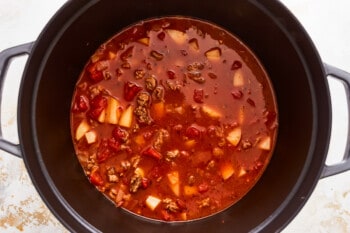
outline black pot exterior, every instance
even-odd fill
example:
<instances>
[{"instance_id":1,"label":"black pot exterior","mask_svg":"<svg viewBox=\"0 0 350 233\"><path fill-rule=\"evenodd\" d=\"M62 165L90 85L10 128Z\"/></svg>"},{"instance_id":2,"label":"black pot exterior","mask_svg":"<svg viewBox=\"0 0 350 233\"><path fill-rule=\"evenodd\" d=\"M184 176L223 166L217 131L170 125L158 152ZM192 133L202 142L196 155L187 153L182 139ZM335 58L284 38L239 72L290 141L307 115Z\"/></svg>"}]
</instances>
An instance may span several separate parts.
<instances>
[{"instance_id":1,"label":"black pot exterior","mask_svg":"<svg viewBox=\"0 0 350 233\"><path fill-rule=\"evenodd\" d=\"M19 102L19 134L25 163L34 184L48 206L56 216L71 232L204 232L272 232L282 230L299 211L313 190L320 176L328 148L330 133L330 100L328 88L322 64L315 48L304 30L292 15L280 3L271 0L259 1L224 0L220 1L181 0L145 1L141 0L127 1L104 0L99 1L75 0L67 3L49 23L37 41L27 64L21 87ZM256 54L268 72L275 90L279 109L279 132L273 157L266 171L259 182L240 202L223 212L201 220L179 223L156 222L141 218L116 207L99 193L87 180L76 158L71 140L69 120L70 105L75 83L84 65L98 46L124 27L143 19L168 15L183 15L207 20L226 28L244 41Z\"/></svg>"}]
</instances>

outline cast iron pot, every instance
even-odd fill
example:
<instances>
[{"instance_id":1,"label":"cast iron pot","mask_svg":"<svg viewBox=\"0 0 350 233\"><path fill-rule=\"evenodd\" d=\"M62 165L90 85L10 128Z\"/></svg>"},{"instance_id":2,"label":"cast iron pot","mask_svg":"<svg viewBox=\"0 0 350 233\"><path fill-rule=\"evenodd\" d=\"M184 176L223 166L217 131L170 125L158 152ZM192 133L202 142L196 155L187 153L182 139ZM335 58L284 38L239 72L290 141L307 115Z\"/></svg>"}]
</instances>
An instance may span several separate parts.
<instances>
[{"instance_id":1,"label":"cast iron pot","mask_svg":"<svg viewBox=\"0 0 350 233\"><path fill-rule=\"evenodd\" d=\"M324 165L330 138L331 116L330 96L326 76L332 74L350 85L350 77L347 73L323 64L311 40L292 14L279 2L271 0L257 1L224 0L220 1L210 0L160 0L139 0L127 1L105 0L101 1L75 0L66 3L47 25L36 42L23 45L3 51L0 56L1 80L2 84L8 63L12 57L27 53L30 55L21 82L18 110L18 125L20 144L14 145L1 137L1 149L23 158L34 185L49 208L68 230L75 232L121 232L125 233L146 232L272 232L279 231L287 225L303 206L320 178L350 169L348 147L343 162L331 167ZM255 52L269 74L276 93L279 112L279 130L276 147L270 164L259 182L243 199L230 208L211 217L193 221L178 223L169 223L142 218L116 207L101 194L88 182L75 155L71 140L69 120L70 106L75 83L84 65L97 47L126 26L143 19L167 15L183 15L208 20L225 28L235 34Z\"/></svg>"}]
</instances>

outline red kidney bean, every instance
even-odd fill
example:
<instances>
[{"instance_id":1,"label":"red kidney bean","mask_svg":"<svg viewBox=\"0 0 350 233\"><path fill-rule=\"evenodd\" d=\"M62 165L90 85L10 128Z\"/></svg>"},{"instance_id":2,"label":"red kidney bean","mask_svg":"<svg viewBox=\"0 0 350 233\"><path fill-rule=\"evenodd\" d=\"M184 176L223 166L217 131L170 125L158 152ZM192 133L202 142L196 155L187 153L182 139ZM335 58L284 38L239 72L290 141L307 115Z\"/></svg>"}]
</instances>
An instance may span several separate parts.
<instances>
[{"instance_id":1,"label":"red kidney bean","mask_svg":"<svg viewBox=\"0 0 350 233\"><path fill-rule=\"evenodd\" d=\"M240 99L244 96L243 95L242 91L236 89L231 92L232 96L236 99Z\"/></svg>"},{"instance_id":2,"label":"red kidney bean","mask_svg":"<svg viewBox=\"0 0 350 233\"><path fill-rule=\"evenodd\" d=\"M231 68L231 70L236 70L241 68L242 67L242 63L239 61L235 60L232 65Z\"/></svg>"},{"instance_id":3,"label":"red kidney bean","mask_svg":"<svg viewBox=\"0 0 350 233\"><path fill-rule=\"evenodd\" d=\"M165 37L165 33L164 32L160 32L157 36L159 40L163 41Z\"/></svg>"},{"instance_id":4,"label":"red kidney bean","mask_svg":"<svg viewBox=\"0 0 350 233\"><path fill-rule=\"evenodd\" d=\"M199 129L193 126L191 126L187 128L185 134L188 138L193 139L198 139L201 135L201 133Z\"/></svg>"},{"instance_id":5,"label":"red kidney bean","mask_svg":"<svg viewBox=\"0 0 350 233\"><path fill-rule=\"evenodd\" d=\"M195 89L194 91L193 98L195 102L199 103L203 103L204 99L204 93L203 89Z\"/></svg>"}]
</instances>

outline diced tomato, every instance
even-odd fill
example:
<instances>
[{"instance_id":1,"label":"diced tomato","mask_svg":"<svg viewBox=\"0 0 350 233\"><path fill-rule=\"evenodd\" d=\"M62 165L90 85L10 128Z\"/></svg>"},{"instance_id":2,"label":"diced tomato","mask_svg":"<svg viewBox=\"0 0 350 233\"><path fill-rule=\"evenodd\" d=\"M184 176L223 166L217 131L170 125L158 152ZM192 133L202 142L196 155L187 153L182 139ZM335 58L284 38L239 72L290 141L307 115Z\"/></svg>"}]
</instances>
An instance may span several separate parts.
<instances>
[{"instance_id":1,"label":"diced tomato","mask_svg":"<svg viewBox=\"0 0 350 233\"><path fill-rule=\"evenodd\" d=\"M112 132L113 137L118 141L123 142L124 142L128 140L129 134L126 130L121 128L121 127L118 126L114 128Z\"/></svg>"},{"instance_id":2,"label":"diced tomato","mask_svg":"<svg viewBox=\"0 0 350 233\"><path fill-rule=\"evenodd\" d=\"M135 97L143 88L132 82L129 81L125 83L124 88L124 99L128 101L132 101Z\"/></svg>"},{"instance_id":3,"label":"diced tomato","mask_svg":"<svg viewBox=\"0 0 350 233\"><path fill-rule=\"evenodd\" d=\"M161 210L161 213L163 220L168 221L170 221L172 217L170 213L166 210Z\"/></svg>"},{"instance_id":4,"label":"diced tomato","mask_svg":"<svg viewBox=\"0 0 350 233\"><path fill-rule=\"evenodd\" d=\"M109 146L108 140L102 140L100 144L96 155L98 164L99 163L101 163L107 160L112 155Z\"/></svg>"},{"instance_id":5,"label":"diced tomato","mask_svg":"<svg viewBox=\"0 0 350 233\"><path fill-rule=\"evenodd\" d=\"M198 187L198 192L203 193L207 191L208 191L209 187L207 183L203 182L205 183L201 183Z\"/></svg>"},{"instance_id":6,"label":"diced tomato","mask_svg":"<svg viewBox=\"0 0 350 233\"><path fill-rule=\"evenodd\" d=\"M90 63L87 67L87 71L89 72L89 76L91 80L95 83L96 83L103 80L104 77L103 72L103 71L98 69L97 66L98 66L98 62L94 63Z\"/></svg>"},{"instance_id":7,"label":"diced tomato","mask_svg":"<svg viewBox=\"0 0 350 233\"><path fill-rule=\"evenodd\" d=\"M88 110L89 106L88 99L85 95L80 95L76 97L73 107L73 111L76 112L86 112L84 111Z\"/></svg>"},{"instance_id":8,"label":"diced tomato","mask_svg":"<svg viewBox=\"0 0 350 233\"><path fill-rule=\"evenodd\" d=\"M115 138L112 138L108 139L108 145L112 150L116 152L120 151L121 147L119 140L118 142Z\"/></svg>"},{"instance_id":9,"label":"diced tomato","mask_svg":"<svg viewBox=\"0 0 350 233\"><path fill-rule=\"evenodd\" d=\"M143 177L141 181L141 187L144 189L148 188L151 183L151 180L147 179L149 178Z\"/></svg>"},{"instance_id":10,"label":"diced tomato","mask_svg":"<svg viewBox=\"0 0 350 233\"><path fill-rule=\"evenodd\" d=\"M176 199L176 203L179 208L183 210L187 208L186 205L185 201L184 201L180 199Z\"/></svg>"},{"instance_id":11,"label":"diced tomato","mask_svg":"<svg viewBox=\"0 0 350 233\"><path fill-rule=\"evenodd\" d=\"M159 159L163 159L161 158L163 157L161 153L156 150L156 149L151 146L147 148L142 152L142 155L148 156L159 160Z\"/></svg>"},{"instance_id":12,"label":"diced tomato","mask_svg":"<svg viewBox=\"0 0 350 233\"><path fill-rule=\"evenodd\" d=\"M100 115L104 109L106 109L108 103L107 98L101 95L96 95L90 102L91 108L89 112L89 115L92 119L97 120Z\"/></svg>"},{"instance_id":13,"label":"diced tomato","mask_svg":"<svg viewBox=\"0 0 350 233\"><path fill-rule=\"evenodd\" d=\"M95 185L96 186L100 186L104 184L104 181L98 170L95 170L95 171L91 173L89 178L91 183Z\"/></svg>"}]
</instances>

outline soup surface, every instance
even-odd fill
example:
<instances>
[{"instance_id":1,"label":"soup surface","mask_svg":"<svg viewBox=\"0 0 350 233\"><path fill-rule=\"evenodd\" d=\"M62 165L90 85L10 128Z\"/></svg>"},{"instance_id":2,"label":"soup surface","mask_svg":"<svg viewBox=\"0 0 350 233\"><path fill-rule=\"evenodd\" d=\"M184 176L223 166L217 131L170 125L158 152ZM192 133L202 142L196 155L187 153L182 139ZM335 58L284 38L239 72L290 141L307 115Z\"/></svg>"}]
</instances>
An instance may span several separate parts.
<instances>
[{"instance_id":1,"label":"soup surface","mask_svg":"<svg viewBox=\"0 0 350 233\"><path fill-rule=\"evenodd\" d=\"M182 221L204 217L225 209L240 200L254 185L261 176L271 157L276 138L277 124L277 110L272 88L266 73L256 58L248 48L234 36L220 27L204 21L183 17L164 17L140 22L125 29L100 46L85 66L77 83L73 97L71 113L71 131L76 154L90 182L117 206L146 217L168 221Z\"/></svg>"}]
</instances>

